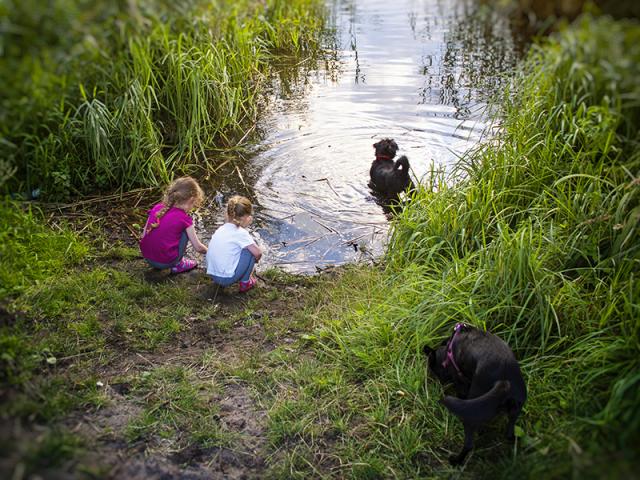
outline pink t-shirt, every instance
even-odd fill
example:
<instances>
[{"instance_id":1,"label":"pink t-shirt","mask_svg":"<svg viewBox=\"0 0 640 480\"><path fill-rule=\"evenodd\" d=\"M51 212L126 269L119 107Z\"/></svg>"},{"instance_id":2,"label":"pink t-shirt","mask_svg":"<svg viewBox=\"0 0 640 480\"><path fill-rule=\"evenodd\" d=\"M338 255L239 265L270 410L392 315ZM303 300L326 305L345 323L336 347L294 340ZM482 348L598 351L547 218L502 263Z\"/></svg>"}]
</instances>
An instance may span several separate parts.
<instances>
[{"instance_id":1,"label":"pink t-shirt","mask_svg":"<svg viewBox=\"0 0 640 480\"><path fill-rule=\"evenodd\" d=\"M187 228L193 224L191 217L183 210L172 206L158 221L156 215L164 206L161 202L150 209L147 225L158 222L158 226L145 233L140 241L140 248L144 258L160 263L171 263L178 257L179 251L179 245L182 234Z\"/></svg>"}]
</instances>

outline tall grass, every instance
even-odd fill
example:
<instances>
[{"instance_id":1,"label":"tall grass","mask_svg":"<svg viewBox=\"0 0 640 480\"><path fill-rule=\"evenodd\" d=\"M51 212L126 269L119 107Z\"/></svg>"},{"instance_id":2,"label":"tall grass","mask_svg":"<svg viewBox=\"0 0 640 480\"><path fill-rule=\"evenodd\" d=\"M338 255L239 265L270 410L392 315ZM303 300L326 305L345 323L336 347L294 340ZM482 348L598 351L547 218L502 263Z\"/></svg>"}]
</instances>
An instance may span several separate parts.
<instances>
[{"instance_id":1,"label":"tall grass","mask_svg":"<svg viewBox=\"0 0 640 480\"><path fill-rule=\"evenodd\" d=\"M514 449L481 436L465 471L473 477L536 478L630 475L639 457L640 407L640 162L640 28L635 24L585 17L559 35L533 49L510 88L502 98L501 133L464 158L454 175L456 183L437 175L430 181L434 188L422 188L394 220L384 272L348 272L332 292L333 300L317 314L326 326L319 328L316 379L338 370L345 379L333 389L351 430L336 441L340 462L355 477L414 477L451 474L445 457L461 445L461 427L436 401L443 395L436 381L425 374L425 360L420 353L422 344L436 345L450 334L454 322L466 322L498 334L512 346L520 362L530 392ZM317 426L337 410L324 396L310 414L296 409L290 416L303 424ZM300 426L292 435L307 445L319 445L318 433ZM314 402L306 386L315 376L307 372L297 377L305 402ZM284 403L276 402L271 416L282 420ZM285 438L278 435L273 442L280 446Z\"/></svg>"},{"instance_id":2,"label":"tall grass","mask_svg":"<svg viewBox=\"0 0 640 480\"><path fill-rule=\"evenodd\" d=\"M5 6L5 19L0 40L4 55L0 59L0 88L3 113L0 117L0 157L5 159L1 170L15 174L0 187L12 192L40 188L47 197L60 197L99 188L124 188L165 182L174 172L186 171L211 162L211 149L231 145L256 118L259 112L259 101L271 61L277 54L306 55L317 49L322 25L322 4L316 0L218 1L196 0L174 3L161 0L145 0L137 2L89 2L82 0L58 0L42 5L38 1L9 1Z\"/></svg>"}]
</instances>

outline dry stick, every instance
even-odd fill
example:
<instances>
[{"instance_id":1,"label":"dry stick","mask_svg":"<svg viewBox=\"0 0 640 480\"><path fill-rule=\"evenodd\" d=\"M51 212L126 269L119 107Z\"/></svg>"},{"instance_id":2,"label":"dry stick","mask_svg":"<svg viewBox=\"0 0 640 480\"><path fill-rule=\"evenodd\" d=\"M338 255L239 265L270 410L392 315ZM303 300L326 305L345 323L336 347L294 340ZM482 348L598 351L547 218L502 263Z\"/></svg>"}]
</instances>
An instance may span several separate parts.
<instances>
[{"instance_id":1,"label":"dry stick","mask_svg":"<svg viewBox=\"0 0 640 480\"><path fill-rule=\"evenodd\" d=\"M367 233L365 233L363 234L348 240L344 241L343 244L351 244L363 237L369 234Z\"/></svg>"},{"instance_id":2,"label":"dry stick","mask_svg":"<svg viewBox=\"0 0 640 480\"><path fill-rule=\"evenodd\" d=\"M224 162L211 171L211 174L213 174L215 173L224 166L231 161L233 160L231 158L224 161Z\"/></svg>"},{"instance_id":3,"label":"dry stick","mask_svg":"<svg viewBox=\"0 0 640 480\"><path fill-rule=\"evenodd\" d=\"M249 128L243 136L237 143L235 147L237 148L245 139L255 128L256 126L256 124L255 124Z\"/></svg>"},{"instance_id":4,"label":"dry stick","mask_svg":"<svg viewBox=\"0 0 640 480\"><path fill-rule=\"evenodd\" d=\"M326 238L328 234L326 234L316 237L317 238L311 240L306 243L305 244L296 246L295 248L289 251L289 253L295 252L298 249L307 247L320 240Z\"/></svg>"},{"instance_id":5,"label":"dry stick","mask_svg":"<svg viewBox=\"0 0 640 480\"><path fill-rule=\"evenodd\" d=\"M297 240L290 242L283 242L285 247L289 247L296 246L301 244L305 244L306 245L313 242L317 241L320 238L326 237L327 234L326 234L319 237L318 236L314 237L307 237Z\"/></svg>"},{"instance_id":6,"label":"dry stick","mask_svg":"<svg viewBox=\"0 0 640 480\"><path fill-rule=\"evenodd\" d=\"M316 218L312 217L311 219L328 230L339 235L339 232L316 219ZM297 207L302 209L306 211L312 215L317 216L317 213L314 212L308 209L301 205L297 204L296 205Z\"/></svg>"},{"instance_id":7,"label":"dry stick","mask_svg":"<svg viewBox=\"0 0 640 480\"><path fill-rule=\"evenodd\" d=\"M270 282L256 272L254 270L253 275L254 275L259 279L266 283L268 283Z\"/></svg>"},{"instance_id":8,"label":"dry stick","mask_svg":"<svg viewBox=\"0 0 640 480\"><path fill-rule=\"evenodd\" d=\"M139 195L137 201L133 207L134 209L137 208L140 203L144 197L144 195Z\"/></svg>"},{"instance_id":9,"label":"dry stick","mask_svg":"<svg viewBox=\"0 0 640 480\"><path fill-rule=\"evenodd\" d=\"M323 178L315 180L317 182L322 181L326 181L326 182L330 188L337 197L341 198L341 197L338 193L333 187L330 182L328 178Z\"/></svg>"},{"instance_id":10,"label":"dry stick","mask_svg":"<svg viewBox=\"0 0 640 480\"><path fill-rule=\"evenodd\" d=\"M138 233L127 223L125 223L126 228L129 230L132 235L134 239L139 239L140 237Z\"/></svg>"},{"instance_id":11,"label":"dry stick","mask_svg":"<svg viewBox=\"0 0 640 480\"><path fill-rule=\"evenodd\" d=\"M137 353L137 355L147 362L154 366L156 365L151 361L139 353Z\"/></svg>"},{"instance_id":12,"label":"dry stick","mask_svg":"<svg viewBox=\"0 0 640 480\"><path fill-rule=\"evenodd\" d=\"M339 234L339 232L332 228L320 222L315 218L313 217L319 217L318 213L315 212L299 204L295 204L296 207L301 209L309 213L313 216L311 219L331 231L337 234ZM350 222L353 223L358 223L356 222Z\"/></svg>"},{"instance_id":13,"label":"dry stick","mask_svg":"<svg viewBox=\"0 0 640 480\"><path fill-rule=\"evenodd\" d=\"M56 359L60 362L68 360L74 358L90 354L97 352L95 350L91 350L89 351L83 352L76 354L64 357L63 357Z\"/></svg>"},{"instance_id":14,"label":"dry stick","mask_svg":"<svg viewBox=\"0 0 640 480\"><path fill-rule=\"evenodd\" d=\"M219 291L220 291L221 286L219 284L215 283L216 287L213 299L212 300L213 303L215 303L217 299Z\"/></svg>"},{"instance_id":15,"label":"dry stick","mask_svg":"<svg viewBox=\"0 0 640 480\"><path fill-rule=\"evenodd\" d=\"M239 169L237 165L236 166L236 170L240 179L242 182L244 186L244 187L248 189L248 188Z\"/></svg>"},{"instance_id":16,"label":"dry stick","mask_svg":"<svg viewBox=\"0 0 640 480\"><path fill-rule=\"evenodd\" d=\"M388 222L363 222L353 221L349 221L349 223L366 226L372 226L372 227L388 225Z\"/></svg>"},{"instance_id":17,"label":"dry stick","mask_svg":"<svg viewBox=\"0 0 640 480\"><path fill-rule=\"evenodd\" d=\"M146 187L126 192L118 193L84 200L77 202L66 204L58 204L54 203L46 204L46 203L41 205L46 208L63 209L76 207L81 205L85 205L95 203L99 203L112 200L119 199L141 193L142 192L148 191L158 188L156 187Z\"/></svg>"},{"instance_id":18,"label":"dry stick","mask_svg":"<svg viewBox=\"0 0 640 480\"><path fill-rule=\"evenodd\" d=\"M318 215L317 213L297 203L293 205L313 215Z\"/></svg>"},{"instance_id":19,"label":"dry stick","mask_svg":"<svg viewBox=\"0 0 640 480\"><path fill-rule=\"evenodd\" d=\"M295 213L281 218L271 217L272 218L276 219L274 220L282 221L290 219L290 218L295 217L296 214Z\"/></svg>"},{"instance_id":20,"label":"dry stick","mask_svg":"<svg viewBox=\"0 0 640 480\"><path fill-rule=\"evenodd\" d=\"M312 220L325 228L330 231L334 233L338 234L340 233L336 230L328 226L322 222L321 222L313 217Z\"/></svg>"},{"instance_id":21,"label":"dry stick","mask_svg":"<svg viewBox=\"0 0 640 480\"><path fill-rule=\"evenodd\" d=\"M294 264L309 263L306 261L282 261L280 262L274 262L273 265L283 265Z\"/></svg>"}]
</instances>

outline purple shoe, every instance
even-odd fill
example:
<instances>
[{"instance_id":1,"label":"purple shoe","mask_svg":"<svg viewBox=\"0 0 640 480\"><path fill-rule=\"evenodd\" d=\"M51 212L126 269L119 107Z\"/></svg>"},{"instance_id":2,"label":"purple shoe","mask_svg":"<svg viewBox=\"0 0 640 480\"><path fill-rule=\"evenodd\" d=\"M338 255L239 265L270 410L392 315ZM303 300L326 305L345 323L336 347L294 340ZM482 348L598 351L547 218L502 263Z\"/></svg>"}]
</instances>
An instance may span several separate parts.
<instances>
[{"instance_id":1,"label":"purple shoe","mask_svg":"<svg viewBox=\"0 0 640 480\"><path fill-rule=\"evenodd\" d=\"M186 259L182 258L180 262L173 267L171 267L171 273L176 274L186 272L191 270L197 267L197 262L193 260Z\"/></svg>"}]
</instances>

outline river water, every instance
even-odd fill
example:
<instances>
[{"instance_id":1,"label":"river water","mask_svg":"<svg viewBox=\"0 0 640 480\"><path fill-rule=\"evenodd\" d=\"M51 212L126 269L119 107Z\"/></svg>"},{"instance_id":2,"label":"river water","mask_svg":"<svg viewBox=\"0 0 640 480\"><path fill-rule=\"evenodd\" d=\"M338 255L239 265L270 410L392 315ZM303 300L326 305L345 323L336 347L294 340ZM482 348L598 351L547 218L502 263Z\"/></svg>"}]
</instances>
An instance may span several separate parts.
<instances>
[{"instance_id":1,"label":"river water","mask_svg":"<svg viewBox=\"0 0 640 480\"><path fill-rule=\"evenodd\" d=\"M488 133L487 99L506 83L523 50L506 17L477 2L462 0L337 0L329 4L330 22L336 33L327 39L327 55L322 59L282 67L273 80L274 89L266 114L259 125L260 139L253 154L225 172L223 181L207 192L209 197L219 195L208 216L202 217L197 225L206 240L223 219L220 207L234 192L248 196L257 209L251 231L266 252L260 268L276 266L298 273L310 273L326 267L376 257L382 254L390 220L367 187L369 169L374 157L372 144L381 138L394 137L400 148L398 155L407 154L415 178L419 181L434 167L449 171L463 153L475 145Z\"/></svg>"}]
</instances>

